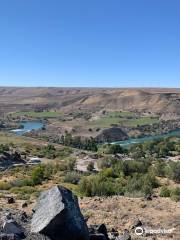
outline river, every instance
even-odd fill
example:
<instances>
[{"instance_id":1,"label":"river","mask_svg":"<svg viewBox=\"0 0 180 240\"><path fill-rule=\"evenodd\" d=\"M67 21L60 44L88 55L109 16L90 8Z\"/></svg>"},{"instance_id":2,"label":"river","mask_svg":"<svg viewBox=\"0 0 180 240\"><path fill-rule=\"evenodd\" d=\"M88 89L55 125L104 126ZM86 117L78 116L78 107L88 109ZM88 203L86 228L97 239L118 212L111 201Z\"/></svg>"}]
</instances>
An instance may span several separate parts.
<instances>
[{"instance_id":1,"label":"river","mask_svg":"<svg viewBox=\"0 0 180 240\"><path fill-rule=\"evenodd\" d=\"M127 140L123 141L113 142L113 144L121 144L119 145L127 147L133 144L142 143L146 141L152 141L152 140L164 138L172 136L180 136L180 128L179 130L168 132L170 133L156 135L154 136L148 136L140 138L131 138ZM29 132L33 130L37 130L41 129L44 125L41 121L24 121L19 123L24 126L23 127L22 129L15 129L10 131L14 132L17 135L21 136L22 135L25 133Z\"/></svg>"},{"instance_id":2,"label":"river","mask_svg":"<svg viewBox=\"0 0 180 240\"><path fill-rule=\"evenodd\" d=\"M172 131L168 133L156 135L154 136L148 136L140 138L131 138L127 140L123 141L113 142L113 144L120 144L122 146L127 147L133 144L144 143L142 142L148 141L152 141L158 139L165 138L173 136L180 136L180 129L178 130Z\"/></svg>"},{"instance_id":3,"label":"river","mask_svg":"<svg viewBox=\"0 0 180 240\"><path fill-rule=\"evenodd\" d=\"M12 132L16 133L15 134L20 136L33 130L37 130L41 129L44 125L42 122L38 121L24 121L19 123L24 127L21 129L14 129L10 131Z\"/></svg>"}]
</instances>

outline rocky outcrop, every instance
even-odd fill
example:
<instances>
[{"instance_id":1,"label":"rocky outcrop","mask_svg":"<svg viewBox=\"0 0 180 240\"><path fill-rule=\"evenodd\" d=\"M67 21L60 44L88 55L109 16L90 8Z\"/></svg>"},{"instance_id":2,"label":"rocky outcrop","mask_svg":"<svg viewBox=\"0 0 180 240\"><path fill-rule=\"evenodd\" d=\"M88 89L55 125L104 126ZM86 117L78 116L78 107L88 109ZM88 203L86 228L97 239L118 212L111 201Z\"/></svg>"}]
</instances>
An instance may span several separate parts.
<instances>
[{"instance_id":1,"label":"rocky outcrop","mask_svg":"<svg viewBox=\"0 0 180 240\"><path fill-rule=\"evenodd\" d=\"M101 133L96 136L97 143L98 142L102 143L107 142L113 142L126 140L128 139L128 135L120 128L116 127L112 127L112 128L105 129L101 131Z\"/></svg>"},{"instance_id":2,"label":"rocky outcrop","mask_svg":"<svg viewBox=\"0 0 180 240\"><path fill-rule=\"evenodd\" d=\"M22 159L20 154L17 152L12 153L12 154L8 152L4 152L4 153L0 155L0 170L4 170L16 164L25 164L26 162Z\"/></svg>"},{"instance_id":3,"label":"rocky outcrop","mask_svg":"<svg viewBox=\"0 0 180 240\"><path fill-rule=\"evenodd\" d=\"M56 186L51 189L42 193L39 199L35 208L35 212L32 219L31 231L34 233L41 233L49 237L53 240L88 240L89 238L88 233L88 229L83 217L80 211L77 198L73 195L71 191L63 187Z\"/></svg>"},{"instance_id":4,"label":"rocky outcrop","mask_svg":"<svg viewBox=\"0 0 180 240\"><path fill-rule=\"evenodd\" d=\"M32 216L23 211L10 209L0 209L0 240L69 240L117 240L115 239L131 240L131 235L130 237L129 232L125 232L121 237L116 229L108 230L104 224L96 225L92 225L88 228L79 208L77 197L73 195L71 191L63 187L55 186L49 190L42 193L38 200L33 212ZM134 226L138 225L135 221Z\"/></svg>"}]
</instances>

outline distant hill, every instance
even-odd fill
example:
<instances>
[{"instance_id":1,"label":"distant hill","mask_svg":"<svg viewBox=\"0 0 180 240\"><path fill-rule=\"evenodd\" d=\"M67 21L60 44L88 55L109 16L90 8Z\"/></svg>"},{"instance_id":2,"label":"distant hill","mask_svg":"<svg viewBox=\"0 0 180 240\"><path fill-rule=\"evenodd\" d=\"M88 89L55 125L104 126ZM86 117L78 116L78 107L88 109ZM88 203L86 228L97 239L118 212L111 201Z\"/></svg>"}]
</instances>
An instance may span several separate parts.
<instances>
[{"instance_id":1,"label":"distant hill","mask_svg":"<svg viewBox=\"0 0 180 240\"><path fill-rule=\"evenodd\" d=\"M101 88L40 88L42 87L36 88L4 87L0 87L0 109L1 113L14 111L34 109L34 108L39 107L49 109L53 108L60 109L66 112L78 109L84 109L92 111L109 110L125 110L146 112L162 114L171 114L180 115L180 89L174 89L138 88L117 88L115 89Z\"/></svg>"}]
</instances>

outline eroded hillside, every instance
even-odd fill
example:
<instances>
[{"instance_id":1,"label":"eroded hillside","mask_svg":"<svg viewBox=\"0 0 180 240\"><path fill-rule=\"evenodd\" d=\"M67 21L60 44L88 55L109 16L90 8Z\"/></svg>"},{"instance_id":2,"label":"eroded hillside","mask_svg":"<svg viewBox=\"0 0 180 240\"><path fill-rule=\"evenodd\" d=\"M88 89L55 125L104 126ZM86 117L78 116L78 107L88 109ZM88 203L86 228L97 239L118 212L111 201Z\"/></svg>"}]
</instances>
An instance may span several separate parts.
<instances>
[{"instance_id":1,"label":"eroded hillside","mask_svg":"<svg viewBox=\"0 0 180 240\"><path fill-rule=\"evenodd\" d=\"M104 109L109 110L126 110L146 112L162 114L167 114L172 113L175 115L180 115L180 89L114 89L70 88L23 88L1 87L0 90L0 97L1 113L6 112L21 110L28 110L33 108L60 109L66 112L77 109L85 110L98 111Z\"/></svg>"}]
</instances>

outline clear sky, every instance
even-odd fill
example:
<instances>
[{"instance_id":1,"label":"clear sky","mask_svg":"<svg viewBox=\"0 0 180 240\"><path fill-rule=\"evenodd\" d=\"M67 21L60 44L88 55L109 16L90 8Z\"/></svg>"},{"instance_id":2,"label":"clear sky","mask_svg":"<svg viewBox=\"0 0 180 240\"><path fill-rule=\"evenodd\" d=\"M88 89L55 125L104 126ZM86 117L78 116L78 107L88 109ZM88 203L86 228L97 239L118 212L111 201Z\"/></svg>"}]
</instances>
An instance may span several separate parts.
<instances>
[{"instance_id":1,"label":"clear sky","mask_svg":"<svg viewBox=\"0 0 180 240\"><path fill-rule=\"evenodd\" d=\"M27 86L78 86L85 87L89 86L98 87L133 87L137 86L148 87L180 87L180 0L0 0L0 85Z\"/></svg>"}]
</instances>

